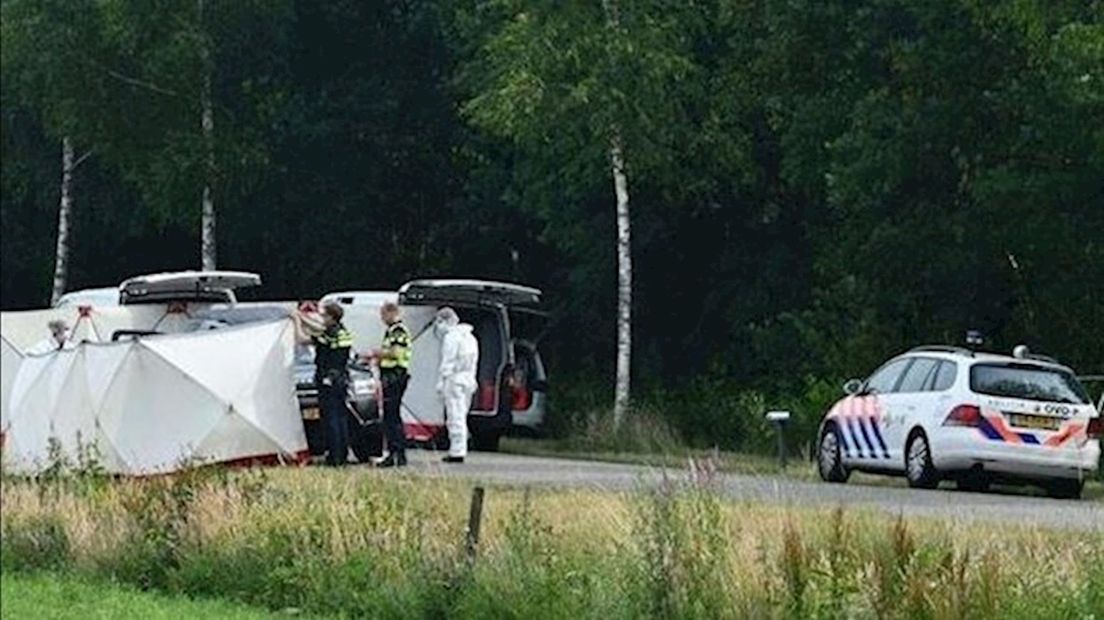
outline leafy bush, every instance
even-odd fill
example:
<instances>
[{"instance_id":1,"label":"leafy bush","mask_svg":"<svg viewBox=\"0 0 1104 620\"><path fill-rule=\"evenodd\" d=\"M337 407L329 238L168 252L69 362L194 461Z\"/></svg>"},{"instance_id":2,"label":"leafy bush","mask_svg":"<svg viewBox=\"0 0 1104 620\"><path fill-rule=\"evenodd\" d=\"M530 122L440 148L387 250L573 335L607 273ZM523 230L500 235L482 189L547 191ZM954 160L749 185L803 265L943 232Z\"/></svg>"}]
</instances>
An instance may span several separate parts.
<instances>
[{"instance_id":1,"label":"leafy bush","mask_svg":"<svg viewBox=\"0 0 1104 620\"><path fill-rule=\"evenodd\" d=\"M37 514L22 518L5 518L0 537L0 565L5 569L58 569L65 566L70 556L70 541L61 516L52 514Z\"/></svg>"},{"instance_id":2,"label":"leafy bush","mask_svg":"<svg viewBox=\"0 0 1104 620\"><path fill-rule=\"evenodd\" d=\"M649 452L672 453L688 448L716 448L759 454L773 454L775 447L775 429L763 416L769 410L788 410L793 414L787 428L787 448L792 456L808 454L823 415L843 393L836 381L807 377L795 387L772 391L748 390L735 380L714 376L702 376L684 386L642 389L632 412L621 429L614 431L610 409L611 393L594 383L583 383L567 390L565 395L557 391L549 416L551 426L563 447L584 452Z\"/></svg>"}]
</instances>

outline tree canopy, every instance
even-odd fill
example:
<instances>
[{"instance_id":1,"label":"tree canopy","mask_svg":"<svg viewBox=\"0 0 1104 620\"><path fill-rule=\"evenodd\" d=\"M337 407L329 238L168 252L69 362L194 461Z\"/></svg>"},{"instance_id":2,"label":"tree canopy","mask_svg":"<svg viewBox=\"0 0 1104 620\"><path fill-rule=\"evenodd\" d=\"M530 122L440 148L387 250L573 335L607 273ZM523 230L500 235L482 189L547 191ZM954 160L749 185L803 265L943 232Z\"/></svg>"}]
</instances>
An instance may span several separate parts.
<instances>
[{"instance_id":1,"label":"tree canopy","mask_svg":"<svg viewBox=\"0 0 1104 620\"><path fill-rule=\"evenodd\" d=\"M138 272L197 266L202 150L197 89L203 70L212 71L217 137L220 266L260 271L266 298L312 297L339 288L392 289L413 276L450 275L518 280L544 288L557 318L542 347L556 375L612 377L617 276L607 147L611 126L623 132L633 192L635 373L644 384L678 391L707 377L736 388L789 392L866 373L887 355L919 342L959 342L965 329L980 329L1002 350L1022 341L1087 371L1103 371L1104 292L1104 4L1097 0L913 1L767 0L618 3L619 28L610 28L604 3L494 1L236 2L210 0L201 14L192 3L149 0L3 0L2 184L2 301L5 308L40 306L48 300L61 136L70 135L89 158L77 177L71 288L112 284Z\"/></svg>"}]
</instances>

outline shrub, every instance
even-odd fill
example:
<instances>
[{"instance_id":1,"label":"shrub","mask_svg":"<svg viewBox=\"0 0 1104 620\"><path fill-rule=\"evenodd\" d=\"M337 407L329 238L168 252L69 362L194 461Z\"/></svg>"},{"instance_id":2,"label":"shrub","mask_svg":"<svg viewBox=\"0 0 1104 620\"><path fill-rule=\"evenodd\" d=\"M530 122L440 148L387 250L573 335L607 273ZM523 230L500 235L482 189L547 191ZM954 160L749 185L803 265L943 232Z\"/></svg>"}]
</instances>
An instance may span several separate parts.
<instances>
[{"instance_id":1,"label":"shrub","mask_svg":"<svg viewBox=\"0 0 1104 620\"><path fill-rule=\"evenodd\" d=\"M0 564L5 569L27 570L40 569L59 569L66 566L70 552L70 542L62 516L50 514L38 514L20 518L9 518L4 520L0 540Z\"/></svg>"}]
</instances>

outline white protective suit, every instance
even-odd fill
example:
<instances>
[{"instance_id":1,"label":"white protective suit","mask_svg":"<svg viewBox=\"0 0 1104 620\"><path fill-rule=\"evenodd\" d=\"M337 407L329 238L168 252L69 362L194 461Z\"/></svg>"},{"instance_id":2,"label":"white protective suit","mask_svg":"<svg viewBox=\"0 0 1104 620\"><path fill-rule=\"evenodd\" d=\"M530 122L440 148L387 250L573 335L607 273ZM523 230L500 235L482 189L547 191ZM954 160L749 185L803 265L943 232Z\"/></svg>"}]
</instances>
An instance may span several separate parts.
<instances>
[{"instance_id":1,"label":"white protective suit","mask_svg":"<svg viewBox=\"0 0 1104 620\"><path fill-rule=\"evenodd\" d=\"M471 405L471 399L477 387L477 375L479 347L471 325L462 323L448 327L442 338L441 359L437 388L443 399L445 405L447 426L449 435L449 457L465 457L467 452L468 436L467 418Z\"/></svg>"}]
</instances>

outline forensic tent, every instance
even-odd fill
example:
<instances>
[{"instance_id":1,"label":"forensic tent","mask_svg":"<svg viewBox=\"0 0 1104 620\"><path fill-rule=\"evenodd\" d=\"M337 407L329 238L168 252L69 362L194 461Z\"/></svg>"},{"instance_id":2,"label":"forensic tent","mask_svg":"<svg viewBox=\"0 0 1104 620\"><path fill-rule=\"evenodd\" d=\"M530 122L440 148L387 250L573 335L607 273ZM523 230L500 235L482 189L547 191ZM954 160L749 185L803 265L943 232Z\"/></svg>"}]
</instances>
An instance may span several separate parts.
<instances>
[{"instance_id":1,"label":"forensic tent","mask_svg":"<svg viewBox=\"0 0 1104 620\"><path fill-rule=\"evenodd\" d=\"M5 333L5 346L23 358L9 388L3 455L7 471L32 474L51 464L58 454L73 464L90 453L108 473L138 475L170 472L187 466L268 457L295 458L307 449L296 396L293 367L294 331L291 321L281 319L221 329L122 339L117 342L82 342L73 347L41 355L21 354Z\"/></svg>"},{"instance_id":2,"label":"forensic tent","mask_svg":"<svg viewBox=\"0 0 1104 620\"><path fill-rule=\"evenodd\" d=\"M203 313L226 305L198 304L142 304L144 305L102 307L72 306L38 310L5 312L0 313L0 414L0 434L7 428L11 400L11 389L24 359L49 338L48 323L54 320L64 320L71 328L68 345L74 346L81 342L110 343L114 336L126 333L156 332L170 334L190 332L201 328L204 322Z\"/></svg>"}]
</instances>

